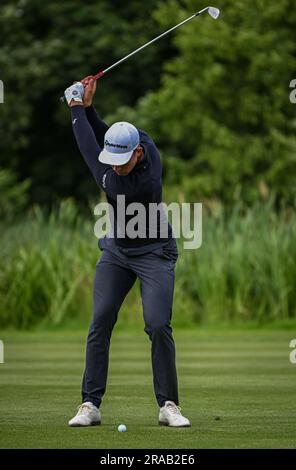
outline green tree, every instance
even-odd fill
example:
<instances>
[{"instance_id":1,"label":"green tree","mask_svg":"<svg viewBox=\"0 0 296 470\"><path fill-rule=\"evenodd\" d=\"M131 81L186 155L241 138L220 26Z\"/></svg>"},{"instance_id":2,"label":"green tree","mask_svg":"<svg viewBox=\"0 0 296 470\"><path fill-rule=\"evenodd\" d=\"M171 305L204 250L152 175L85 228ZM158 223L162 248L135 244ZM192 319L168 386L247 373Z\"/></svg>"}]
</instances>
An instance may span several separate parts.
<instances>
[{"instance_id":1,"label":"green tree","mask_svg":"<svg viewBox=\"0 0 296 470\"><path fill-rule=\"evenodd\" d=\"M0 76L5 86L5 103L0 106L0 146L1 164L18 172L23 179L29 177L32 181L31 196L34 201L48 203L56 196L74 196L85 199L96 192L96 186L89 184L91 180L88 170L81 161L73 138L67 106L60 103L59 98L65 88L75 80L105 68L158 33L159 27L150 12L163 2L159 0L151 0L147 3L100 0L90 0L86 2L79 0L50 0L43 2L36 0L2 0L0 10ZM158 88L163 55L169 56L169 42L164 42L157 47L152 47L142 54L126 63L100 81L96 105L103 115L123 104L131 106L147 91Z\"/></svg>"},{"instance_id":2,"label":"green tree","mask_svg":"<svg viewBox=\"0 0 296 470\"><path fill-rule=\"evenodd\" d=\"M278 199L291 202L295 201L296 189L295 181L296 131L295 106L289 102L289 83L296 75L296 11L292 1L284 0L273 2L266 0L256 0L249 2L242 0L224 0L216 5L222 9L220 19L216 21L204 16L192 21L177 31L174 37L174 45L179 53L165 63L161 87L141 98L136 111L123 109L124 114L136 118L138 125L146 127L162 147L168 182L180 184L191 198L218 198L230 204L237 198L252 203L260 194L263 198L271 191L275 193ZM181 7L179 2L172 0L161 5L156 16L164 29L187 17L197 9L196 2L191 0L185 2L186 7ZM184 165L180 159L188 162ZM120 112L113 118L121 116Z\"/></svg>"}]
</instances>

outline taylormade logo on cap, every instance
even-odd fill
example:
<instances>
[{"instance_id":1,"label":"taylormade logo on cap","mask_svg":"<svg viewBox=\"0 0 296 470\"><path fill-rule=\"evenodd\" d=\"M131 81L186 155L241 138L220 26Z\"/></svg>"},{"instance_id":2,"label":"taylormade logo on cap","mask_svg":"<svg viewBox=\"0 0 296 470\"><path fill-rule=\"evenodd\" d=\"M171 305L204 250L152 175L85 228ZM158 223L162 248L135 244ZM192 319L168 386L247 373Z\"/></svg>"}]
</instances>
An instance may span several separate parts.
<instances>
[{"instance_id":1,"label":"taylormade logo on cap","mask_svg":"<svg viewBox=\"0 0 296 470\"><path fill-rule=\"evenodd\" d=\"M105 135L104 143L104 147L103 151L99 154L99 161L109 164L114 165L122 165L128 162L131 157L133 152L139 144L140 139L138 130L131 124L127 122L117 122L111 126L108 130Z\"/></svg>"},{"instance_id":2,"label":"taylormade logo on cap","mask_svg":"<svg viewBox=\"0 0 296 470\"><path fill-rule=\"evenodd\" d=\"M128 146L126 145L122 145L114 143L112 143L107 140L105 140L105 147L116 147L121 148L128 149Z\"/></svg>"}]
</instances>

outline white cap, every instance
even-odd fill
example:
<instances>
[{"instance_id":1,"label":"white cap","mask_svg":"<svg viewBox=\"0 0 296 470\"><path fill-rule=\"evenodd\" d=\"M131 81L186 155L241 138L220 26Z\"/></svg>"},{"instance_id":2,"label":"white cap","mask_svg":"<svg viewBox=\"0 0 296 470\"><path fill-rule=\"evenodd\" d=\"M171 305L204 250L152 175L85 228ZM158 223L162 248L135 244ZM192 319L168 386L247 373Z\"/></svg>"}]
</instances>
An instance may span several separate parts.
<instances>
[{"instance_id":1,"label":"white cap","mask_svg":"<svg viewBox=\"0 0 296 470\"><path fill-rule=\"evenodd\" d=\"M115 165L123 165L129 161L133 152L139 144L140 139L138 130L131 124L127 122L117 122L111 126L105 134L104 143L104 148L98 156L99 161L106 164Z\"/></svg>"}]
</instances>

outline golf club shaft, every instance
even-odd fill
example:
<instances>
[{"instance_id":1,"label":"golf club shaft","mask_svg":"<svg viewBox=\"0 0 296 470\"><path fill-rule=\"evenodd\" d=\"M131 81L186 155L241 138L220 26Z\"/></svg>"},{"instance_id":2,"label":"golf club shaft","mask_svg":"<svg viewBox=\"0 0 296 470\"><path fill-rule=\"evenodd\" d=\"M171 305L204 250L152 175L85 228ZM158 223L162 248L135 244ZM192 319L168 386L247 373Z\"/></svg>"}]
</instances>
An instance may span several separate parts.
<instances>
[{"instance_id":1,"label":"golf club shaft","mask_svg":"<svg viewBox=\"0 0 296 470\"><path fill-rule=\"evenodd\" d=\"M104 70L96 74L93 78L96 79L100 78L108 72L126 60L142 50L151 44L155 42L166 35L184 24L188 22L197 16L208 10L209 7L206 7L195 14L184 20L175 26L166 31L148 42L143 45L127 55Z\"/></svg>"},{"instance_id":2,"label":"golf club shaft","mask_svg":"<svg viewBox=\"0 0 296 470\"><path fill-rule=\"evenodd\" d=\"M96 80L100 78L106 74L108 72L116 67L120 64L128 59L148 46L181 26L196 17L209 10L210 7L205 7L205 8L199 11L188 18L184 20L175 26L169 29L163 33L146 43L127 55L110 66L104 70L99 72L95 75L92 77ZM65 101L65 97L60 97L61 101Z\"/></svg>"}]
</instances>

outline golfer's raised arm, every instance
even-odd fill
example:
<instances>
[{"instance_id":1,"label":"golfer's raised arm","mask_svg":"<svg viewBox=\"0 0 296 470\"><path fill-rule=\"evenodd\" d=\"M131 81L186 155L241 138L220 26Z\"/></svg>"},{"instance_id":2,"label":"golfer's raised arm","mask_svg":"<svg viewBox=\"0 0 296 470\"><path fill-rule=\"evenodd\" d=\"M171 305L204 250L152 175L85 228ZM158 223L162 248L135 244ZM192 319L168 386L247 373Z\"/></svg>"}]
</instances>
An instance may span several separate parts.
<instances>
[{"instance_id":1,"label":"golfer's raised arm","mask_svg":"<svg viewBox=\"0 0 296 470\"><path fill-rule=\"evenodd\" d=\"M92 104L90 106L85 108L87 118L93 130L96 137L98 143L100 147L104 148L104 138L105 134L109 128L109 127L100 117Z\"/></svg>"},{"instance_id":2,"label":"golfer's raised arm","mask_svg":"<svg viewBox=\"0 0 296 470\"><path fill-rule=\"evenodd\" d=\"M85 86L83 100L87 118L95 134L97 140L100 147L104 147L104 137L109 127L100 117L97 113L95 109L92 104L93 100L96 90L96 80L94 80L92 76L88 76L81 80L81 83Z\"/></svg>"},{"instance_id":3,"label":"golfer's raised arm","mask_svg":"<svg viewBox=\"0 0 296 470\"><path fill-rule=\"evenodd\" d=\"M80 151L98 185L101 180L102 167L106 166L102 164L98 160L99 153L101 152L101 148L98 144L96 137L92 128L88 121L83 104L71 106L72 124L73 130L76 140L78 146Z\"/></svg>"}]
</instances>

